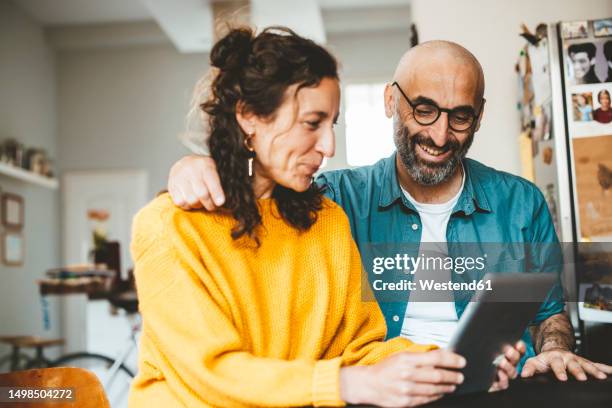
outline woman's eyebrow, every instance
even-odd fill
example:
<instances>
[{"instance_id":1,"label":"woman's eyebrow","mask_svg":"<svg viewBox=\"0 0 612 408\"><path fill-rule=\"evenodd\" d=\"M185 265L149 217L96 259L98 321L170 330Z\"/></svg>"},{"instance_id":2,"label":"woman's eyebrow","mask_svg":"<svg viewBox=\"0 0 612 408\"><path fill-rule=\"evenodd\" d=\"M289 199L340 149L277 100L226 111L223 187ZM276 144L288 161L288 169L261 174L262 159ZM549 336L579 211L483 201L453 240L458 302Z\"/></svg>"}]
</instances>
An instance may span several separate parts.
<instances>
[{"instance_id":1,"label":"woman's eyebrow","mask_svg":"<svg viewBox=\"0 0 612 408\"><path fill-rule=\"evenodd\" d=\"M308 112L304 112L303 115L307 115L314 114L318 116L319 116L320 119L324 119L328 117L328 113L323 111L306 111Z\"/></svg>"}]
</instances>

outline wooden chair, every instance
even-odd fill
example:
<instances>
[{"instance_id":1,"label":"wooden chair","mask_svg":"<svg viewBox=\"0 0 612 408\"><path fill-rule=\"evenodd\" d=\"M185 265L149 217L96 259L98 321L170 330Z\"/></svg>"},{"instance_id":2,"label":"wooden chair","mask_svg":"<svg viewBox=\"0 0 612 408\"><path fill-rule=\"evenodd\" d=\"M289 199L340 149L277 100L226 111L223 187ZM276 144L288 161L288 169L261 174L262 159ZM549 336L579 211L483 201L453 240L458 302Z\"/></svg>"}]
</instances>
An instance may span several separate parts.
<instances>
[{"instance_id":1,"label":"wooden chair","mask_svg":"<svg viewBox=\"0 0 612 408\"><path fill-rule=\"evenodd\" d=\"M74 397L73 401L38 400L34 403L30 402L0 402L1 408L30 408L34 407L41 408L110 408L102 385L94 373L80 368L59 367L19 371L0 375L0 387L39 388L72 388Z\"/></svg>"}]
</instances>

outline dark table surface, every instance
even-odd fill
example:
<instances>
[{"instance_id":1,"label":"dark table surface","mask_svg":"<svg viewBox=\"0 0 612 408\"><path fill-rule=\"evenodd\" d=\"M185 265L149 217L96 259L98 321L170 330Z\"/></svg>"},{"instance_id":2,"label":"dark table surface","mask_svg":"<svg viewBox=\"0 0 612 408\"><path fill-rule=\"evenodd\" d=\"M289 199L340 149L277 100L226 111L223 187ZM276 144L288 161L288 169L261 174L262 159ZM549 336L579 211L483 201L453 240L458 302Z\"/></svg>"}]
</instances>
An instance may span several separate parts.
<instances>
[{"instance_id":1,"label":"dark table surface","mask_svg":"<svg viewBox=\"0 0 612 408\"><path fill-rule=\"evenodd\" d=\"M603 408L612 408L612 376L605 380L590 379L584 382L573 380L561 382L548 375L542 375L529 379L518 379L513 381L508 390L492 393L477 393L458 396L449 396L430 404L423 406L429 408L449 408L453 407L488 408L513 408L542 407L564 408L568 407Z\"/></svg>"}]
</instances>

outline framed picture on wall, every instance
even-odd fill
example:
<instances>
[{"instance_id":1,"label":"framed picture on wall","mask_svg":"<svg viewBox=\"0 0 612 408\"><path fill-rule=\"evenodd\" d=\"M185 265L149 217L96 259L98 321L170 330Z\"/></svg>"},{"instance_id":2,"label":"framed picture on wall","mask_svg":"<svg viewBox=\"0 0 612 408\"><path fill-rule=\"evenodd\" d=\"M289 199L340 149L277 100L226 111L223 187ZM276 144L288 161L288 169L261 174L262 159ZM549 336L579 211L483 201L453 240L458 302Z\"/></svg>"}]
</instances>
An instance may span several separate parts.
<instances>
[{"instance_id":1,"label":"framed picture on wall","mask_svg":"<svg viewBox=\"0 0 612 408\"><path fill-rule=\"evenodd\" d=\"M607 19L594 20L593 23L594 37L601 37L612 36L612 17Z\"/></svg>"},{"instance_id":2,"label":"framed picture on wall","mask_svg":"<svg viewBox=\"0 0 612 408\"><path fill-rule=\"evenodd\" d=\"M9 229L16 229L21 230L24 223L24 201L22 197L18 195L9 193L3 193L1 197L2 205L2 225Z\"/></svg>"},{"instance_id":3,"label":"framed picture on wall","mask_svg":"<svg viewBox=\"0 0 612 408\"><path fill-rule=\"evenodd\" d=\"M588 37L588 22L586 20L582 21L564 22L561 25L561 34L563 39L585 38Z\"/></svg>"},{"instance_id":4,"label":"framed picture on wall","mask_svg":"<svg viewBox=\"0 0 612 408\"><path fill-rule=\"evenodd\" d=\"M24 259L24 243L23 236L18 232L4 232L1 237L2 263L8 266L19 266L23 265Z\"/></svg>"}]
</instances>

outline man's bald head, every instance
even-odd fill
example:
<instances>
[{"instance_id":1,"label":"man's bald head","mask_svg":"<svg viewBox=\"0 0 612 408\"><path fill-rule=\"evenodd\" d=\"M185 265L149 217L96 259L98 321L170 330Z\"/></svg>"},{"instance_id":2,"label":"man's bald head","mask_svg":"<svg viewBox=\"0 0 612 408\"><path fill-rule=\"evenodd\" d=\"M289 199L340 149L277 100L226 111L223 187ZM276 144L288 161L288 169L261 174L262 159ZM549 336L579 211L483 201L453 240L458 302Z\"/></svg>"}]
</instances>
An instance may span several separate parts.
<instances>
[{"instance_id":1,"label":"man's bald head","mask_svg":"<svg viewBox=\"0 0 612 408\"><path fill-rule=\"evenodd\" d=\"M436 81L450 91L454 89L473 89L474 103L480 103L484 94L484 76L482 68L475 56L461 45L448 41L435 40L422 43L412 48L403 55L399 62L394 74L393 79L408 89L415 87L420 81L427 80Z\"/></svg>"}]
</instances>

